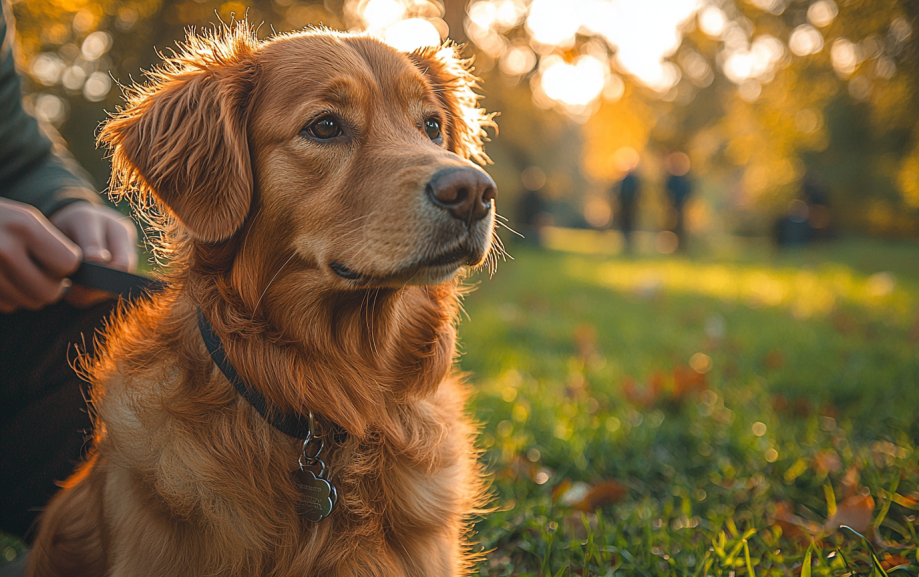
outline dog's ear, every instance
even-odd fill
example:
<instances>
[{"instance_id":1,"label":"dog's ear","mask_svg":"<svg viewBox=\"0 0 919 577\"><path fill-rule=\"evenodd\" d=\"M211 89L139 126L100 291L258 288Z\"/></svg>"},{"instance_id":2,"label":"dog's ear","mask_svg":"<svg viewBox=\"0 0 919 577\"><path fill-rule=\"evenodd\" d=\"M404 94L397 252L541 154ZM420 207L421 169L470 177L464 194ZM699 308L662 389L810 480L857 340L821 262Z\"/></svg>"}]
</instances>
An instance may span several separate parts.
<instances>
[{"instance_id":1,"label":"dog's ear","mask_svg":"<svg viewBox=\"0 0 919 577\"><path fill-rule=\"evenodd\" d=\"M421 48L408 55L431 86L447 115L445 131L448 149L464 158L473 159L482 164L491 163L484 151L484 142L488 140L485 127L497 128L493 120L494 114L487 113L478 105L479 95L475 93L478 79L471 73L472 59L462 59L460 52L461 48L449 41L443 45Z\"/></svg>"},{"instance_id":2,"label":"dog's ear","mask_svg":"<svg viewBox=\"0 0 919 577\"><path fill-rule=\"evenodd\" d=\"M179 50L148 76L150 81L146 86L136 87L127 94L127 106L113 115L100 133L99 142L111 148L113 168L111 190L115 196L139 195L134 200L144 204L151 193L185 226L194 239L211 243L227 239L237 231L248 214L252 198L253 180L246 134L249 102L256 78L255 50L258 42L248 25L237 23L231 28L227 27L201 35L190 33L185 43L179 44Z\"/></svg>"}]
</instances>

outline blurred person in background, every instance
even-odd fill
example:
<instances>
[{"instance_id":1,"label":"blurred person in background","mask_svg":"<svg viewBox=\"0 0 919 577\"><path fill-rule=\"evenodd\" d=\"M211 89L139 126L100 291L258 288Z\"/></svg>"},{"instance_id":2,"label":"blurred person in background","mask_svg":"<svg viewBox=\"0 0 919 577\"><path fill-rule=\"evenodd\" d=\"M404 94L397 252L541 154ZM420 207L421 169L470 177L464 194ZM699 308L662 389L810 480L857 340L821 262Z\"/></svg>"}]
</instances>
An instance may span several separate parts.
<instances>
[{"instance_id":1,"label":"blurred person in background","mask_svg":"<svg viewBox=\"0 0 919 577\"><path fill-rule=\"evenodd\" d=\"M832 217L830 209L830 191L816 172L809 169L805 174L802 185L801 194L803 200L807 205L809 215L810 237L814 241L823 241L828 240L833 236Z\"/></svg>"},{"instance_id":2,"label":"blurred person in background","mask_svg":"<svg viewBox=\"0 0 919 577\"><path fill-rule=\"evenodd\" d=\"M541 245L541 229L551 223L551 217L547 211L546 203L540 191L545 185L547 179L543 170L535 166L530 166L521 172L521 179L524 189L519 193L516 208L516 224L521 228L519 232L523 235L525 243L537 246Z\"/></svg>"},{"instance_id":3,"label":"blurred person in background","mask_svg":"<svg viewBox=\"0 0 919 577\"><path fill-rule=\"evenodd\" d=\"M666 163L667 169L670 175L666 183L666 189L674 212L675 220L673 231L678 238L678 250L686 250L685 219L685 209L686 203L692 193L692 183L689 174L691 164L688 156L682 152L674 152L668 156Z\"/></svg>"},{"instance_id":4,"label":"blurred person in background","mask_svg":"<svg viewBox=\"0 0 919 577\"><path fill-rule=\"evenodd\" d=\"M130 272L137 264L135 227L124 215L103 205L84 172L78 167L50 128L43 127L23 109L21 88L13 57L14 29L9 3L0 4L0 227L0 392L4 401L0 410L0 491L3 503L0 513L0 531L24 538L41 509L58 488L54 482L66 479L80 460L82 448L89 437L91 421L87 413L82 382L70 365L77 355L74 345L91 354L95 334L117 301L84 300L78 306L79 291L71 291L69 277L85 259Z\"/></svg>"},{"instance_id":5,"label":"blurred person in background","mask_svg":"<svg viewBox=\"0 0 919 577\"><path fill-rule=\"evenodd\" d=\"M623 239L623 247L626 252L632 252L632 239L638 199L641 191L641 180L637 173L637 167L632 167L614 188L615 199L618 205L618 223Z\"/></svg>"},{"instance_id":6,"label":"blurred person in background","mask_svg":"<svg viewBox=\"0 0 919 577\"><path fill-rule=\"evenodd\" d=\"M810 212L808 204L800 199L794 199L790 204L784 216L777 220L773 231L776 244L779 248L802 246L808 244L812 238L812 229L810 221Z\"/></svg>"},{"instance_id":7,"label":"blurred person in background","mask_svg":"<svg viewBox=\"0 0 919 577\"><path fill-rule=\"evenodd\" d=\"M618 149L613 155L612 160L617 173L625 175L610 190L611 206L617 207L614 211L614 219L617 223L622 234L623 250L630 253L632 249L632 234L634 230L637 208L641 190L641 179L638 173L640 158L638 151L631 147L626 146Z\"/></svg>"}]
</instances>

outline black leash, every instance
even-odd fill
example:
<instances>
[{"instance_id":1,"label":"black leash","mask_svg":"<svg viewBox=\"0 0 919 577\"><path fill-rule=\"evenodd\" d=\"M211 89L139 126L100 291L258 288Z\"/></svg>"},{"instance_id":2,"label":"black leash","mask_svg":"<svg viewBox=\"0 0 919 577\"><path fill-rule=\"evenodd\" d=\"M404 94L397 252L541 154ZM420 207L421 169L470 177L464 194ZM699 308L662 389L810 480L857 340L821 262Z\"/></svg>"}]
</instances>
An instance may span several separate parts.
<instances>
[{"instance_id":1,"label":"black leash","mask_svg":"<svg viewBox=\"0 0 919 577\"><path fill-rule=\"evenodd\" d=\"M121 296L128 300L133 300L143 295L147 292L158 292L164 290L167 285L163 281L114 269L98 264L87 261L83 261L80 267L70 278L73 284Z\"/></svg>"}]
</instances>

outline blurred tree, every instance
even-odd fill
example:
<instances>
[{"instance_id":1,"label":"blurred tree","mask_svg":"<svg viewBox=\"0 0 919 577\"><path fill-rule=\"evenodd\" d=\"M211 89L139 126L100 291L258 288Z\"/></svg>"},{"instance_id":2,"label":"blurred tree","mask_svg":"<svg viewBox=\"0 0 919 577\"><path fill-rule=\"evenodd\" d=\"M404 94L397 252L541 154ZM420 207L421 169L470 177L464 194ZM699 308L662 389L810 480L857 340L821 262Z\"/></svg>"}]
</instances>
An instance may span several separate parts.
<instances>
[{"instance_id":1,"label":"blurred tree","mask_svg":"<svg viewBox=\"0 0 919 577\"><path fill-rule=\"evenodd\" d=\"M557 201L577 207L585 198L598 199L622 174L615 161L617 151L637 149L653 190L659 190L660 159L675 150L686 150L693 162L693 174L702 181L699 203L730 228L762 232L799 192L806 171L826 184L837 220L847 228L883 234L919 235L919 41L919 4L913 0L804 0L481 0L327 0L323 2L290 0L20 0L15 4L21 64L28 74L27 103L38 116L59 126L78 158L102 184L109 170L91 141L96 127L120 102L116 82L129 84L157 61L156 50L167 50L191 28L247 16L263 36L319 23L341 29L365 30L403 48L449 36L469 43L484 82L487 108L500 111L501 136L488 148L506 207L521 187L520 173L530 166L539 166L547 176L546 193Z\"/></svg>"}]
</instances>

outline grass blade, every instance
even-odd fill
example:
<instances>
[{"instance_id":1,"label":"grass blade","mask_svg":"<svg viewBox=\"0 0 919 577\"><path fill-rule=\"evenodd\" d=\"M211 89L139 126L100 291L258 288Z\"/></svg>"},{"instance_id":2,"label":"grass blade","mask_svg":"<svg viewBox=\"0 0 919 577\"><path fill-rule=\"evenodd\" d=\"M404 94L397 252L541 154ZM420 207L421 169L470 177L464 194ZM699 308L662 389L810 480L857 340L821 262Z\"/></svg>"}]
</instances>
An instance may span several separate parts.
<instances>
[{"instance_id":1,"label":"grass blade","mask_svg":"<svg viewBox=\"0 0 919 577\"><path fill-rule=\"evenodd\" d=\"M896 493L900 479L901 474L899 470L894 478L888 491L887 498L880 512L874 521L873 526L876 531L878 529L888 513Z\"/></svg>"},{"instance_id":2,"label":"grass blade","mask_svg":"<svg viewBox=\"0 0 919 577\"><path fill-rule=\"evenodd\" d=\"M748 573L751 577L756 577L756 575L752 563L749 550L748 541L747 539L743 539L743 546L745 561Z\"/></svg>"},{"instance_id":3,"label":"grass blade","mask_svg":"<svg viewBox=\"0 0 919 577\"><path fill-rule=\"evenodd\" d=\"M831 483L826 483L823 487L826 498L827 506L827 517L832 518L836 515L837 509L837 504L834 491Z\"/></svg>"},{"instance_id":4,"label":"grass blade","mask_svg":"<svg viewBox=\"0 0 919 577\"><path fill-rule=\"evenodd\" d=\"M884 577L889 577L888 573L884 569L877 556L874 548L871 544L868 539L847 525L842 525L839 527L850 531L860 538L867 546L869 550L873 564L878 573Z\"/></svg>"},{"instance_id":5,"label":"grass blade","mask_svg":"<svg viewBox=\"0 0 919 577\"><path fill-rule=\"evenodd\" d=\"M837 553L843 561L844 564L848 575L854 575L854 573L851 568L846 557L845 556L839 548L835 548Z\"/></svg>"},{"instance_id":6,"label":"grass blade","mask_svg":"<svg viewBox=\"0 0 919 577\"><path fill-rule=\"evenodd\" d=\"M812 554L813 550L813 543L808 548L806 553L804 557L803 564L801 570L800 577L811 577Z\"/></svg>"}]
</instances>

